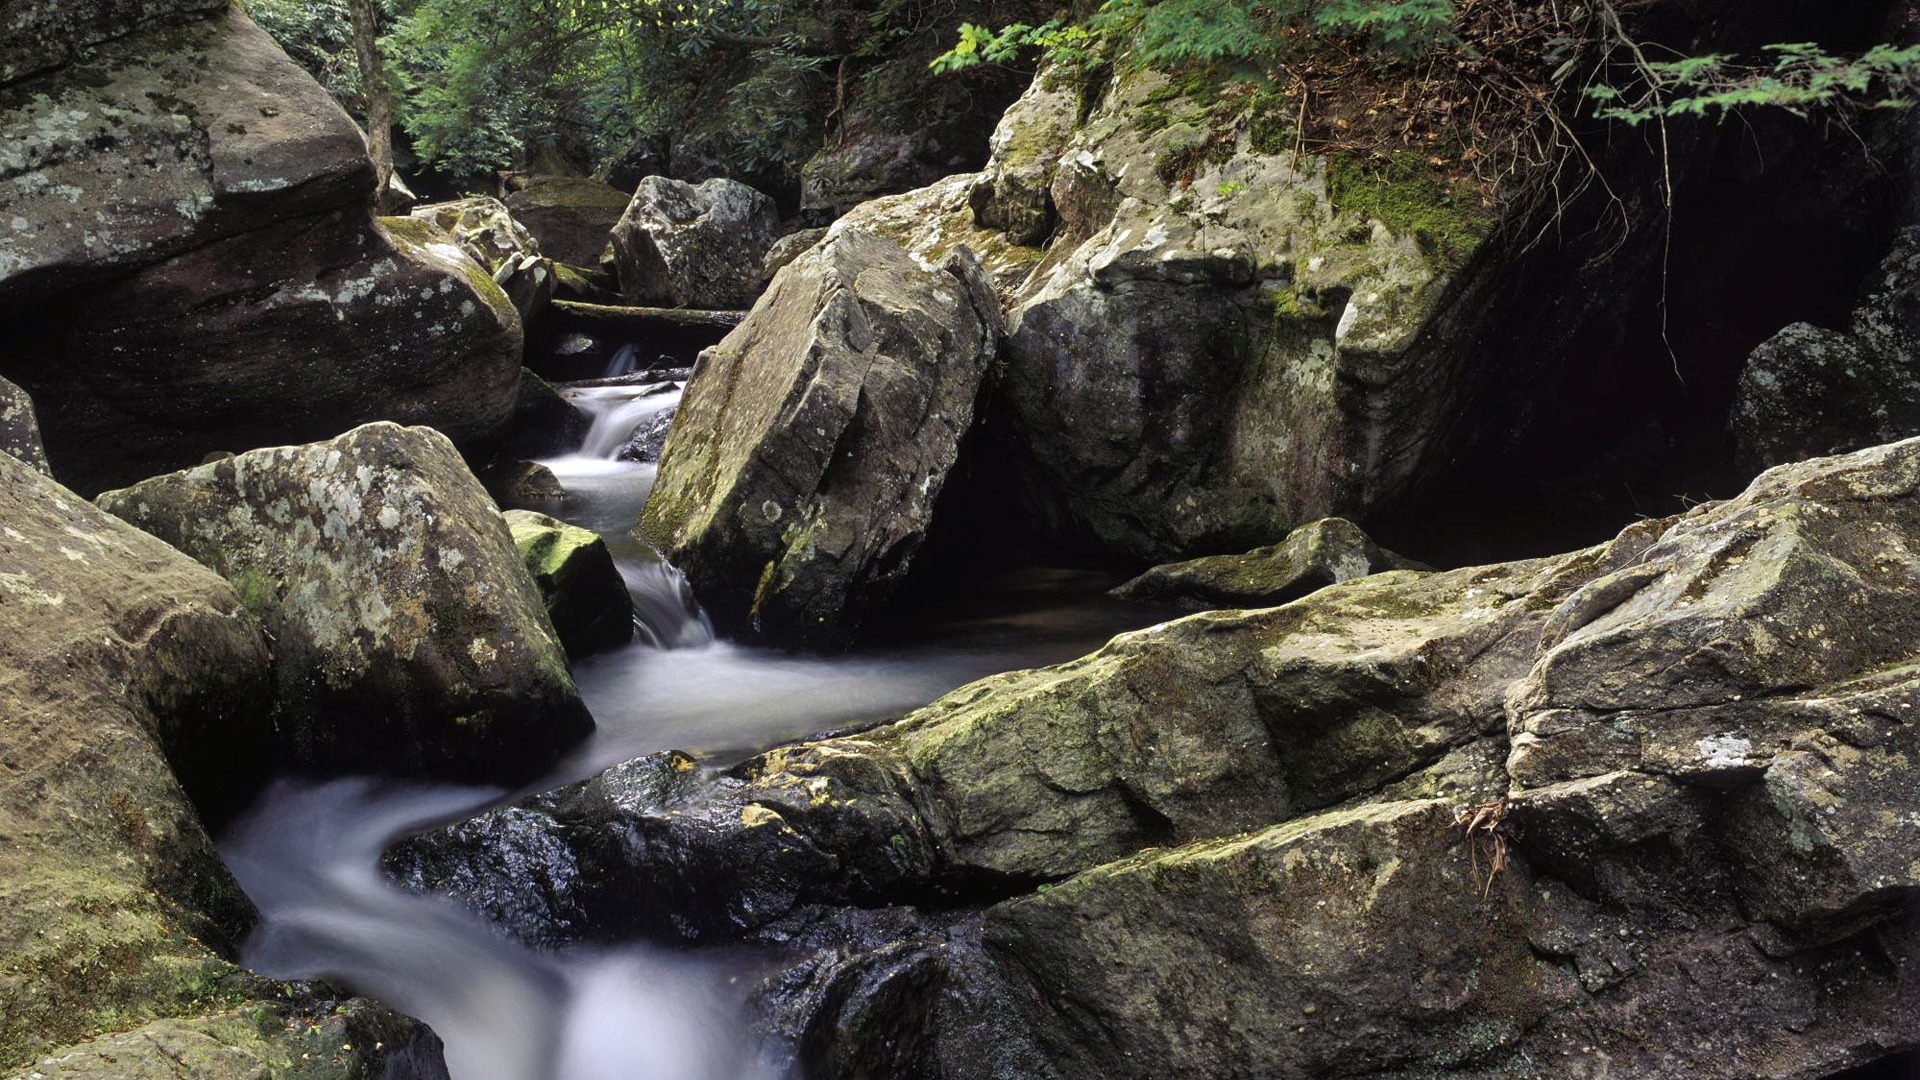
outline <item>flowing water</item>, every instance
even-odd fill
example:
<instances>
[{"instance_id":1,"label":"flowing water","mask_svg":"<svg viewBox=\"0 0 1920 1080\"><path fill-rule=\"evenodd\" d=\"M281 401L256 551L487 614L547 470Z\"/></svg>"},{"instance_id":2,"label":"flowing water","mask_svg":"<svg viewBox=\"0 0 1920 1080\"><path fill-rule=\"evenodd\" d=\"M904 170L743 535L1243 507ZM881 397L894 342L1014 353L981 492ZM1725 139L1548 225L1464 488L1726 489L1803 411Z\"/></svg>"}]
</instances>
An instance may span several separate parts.
<instances>
[{"instance_id":1,"label":"flowing water","mask_svg":"<svg viewBox=\"0 0 1920 1080\"><path fill-rule=\"evenodd\" d=\"M222 852L263 915L242 959L262 973L287 978L329 977L429 1023L444 1040L452 1080L775 1080L780 1048L754 1046L738 1007L762 958L732 954L680 954L640 945L543 953L501 938L476 916L441 899L404 894L379 875L379 854L397 836L468 815L518 792L348 778L319 782L277 781L222 840ZM570 492L560 515L605 535L636 604L637 643L579 664L575 676L599 730L531 791L584 778L618 761L673 748L725 763L779 742L896 716L976 677L1082 655L1119 630L1153 622L1165 612L1105 599L1094 574L1034 572L981 583L967 612L930 616L922 641L830 658L799 657L718 640L679 575L630 533L652 483L655 467L615 459L634 429L678 401L678 391L644 393L638 387L597 387L569 393L595 420L580 452L545 462Z\"/></svg>"}]
</instances>

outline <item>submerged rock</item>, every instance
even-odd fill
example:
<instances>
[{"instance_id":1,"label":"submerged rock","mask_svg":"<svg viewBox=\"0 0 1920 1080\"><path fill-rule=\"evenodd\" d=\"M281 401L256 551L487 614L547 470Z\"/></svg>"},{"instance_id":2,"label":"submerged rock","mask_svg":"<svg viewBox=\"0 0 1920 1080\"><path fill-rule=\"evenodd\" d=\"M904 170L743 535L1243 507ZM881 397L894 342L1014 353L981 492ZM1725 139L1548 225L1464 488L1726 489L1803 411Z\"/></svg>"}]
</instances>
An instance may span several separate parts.
<instances>
[{"instance_id":1,"label":"submerged rock","mask_svg":"<svg viewBox=\"0 0 1920 1080\"><path fill-rule=\"evenodd\" d=\"M221 863L199 815L229 815L252 794L272 762L269 657L262 630L226 581L171 547L96 508L8 454L0 454L0 754L7 775L0 792L0 1073L50 1077L175 1076L183 1056L211 1076L254 1076L298 1062L315 1077L374 1076L429 1032L365 1002L321 1003L313 989L275 984L243 972L229 958L253 921L253 909ZM395 1068L394 1077L434 1076Z\"/></svg>"},{"instance_id":2,"label":"submerged rock","mask_svg":"<svg viewBox=\"0 0 1920 1080\"><path fill-rule=\"evenodd\" d=\"M514 220L522 224L538 241L541 253L554 261L590 269L597 266L607 251L613 230L627 208L630 196L616 188L584 177L539 177L506 197L505 203Z\"/></svg>"},{"instance_id":3,"label":"submerged rock","mask_svg":"<svg viewBox=\"0 0 1920 1080\"><path fill-rule=\"evenodd\" d=\"M696 185L657 176L643 179L611 235L622 295L635 304L733 311L750 307L763 289L762 265L779 236L779 216L772 200L744 184L728 179L711 179Z\"/></svg>"},{"instance_id":4,"label":"submerged rock","mask_svg":"<svg viewBox=\"0 0 1920 1080\"><path fill-rule=\"evenodd\" d=\"M266 227L141 270L75 304L60 331L58 360L24 368L20 377L42 406L47 447L57 473L76 488L93 491L200 461L209 450L235 450L331 436L372 419L428 424L467 446L501 433L512 416L520 380L521 322L505 295L452 241L426 223L402 218L372 223L354 209Z\"/></svg>"},{"instance_id":5,"label":"submerged rock","mask_svg":"<svg viewBox=\"0 0 1920 1080\"><path fill-rule=\"evenodd\" d=\"M497 511L444 435L380 422L324 443L254 451L101 495L100 505L213 567L233 582L274 639L278 725L301 766L497 779L532 776L592 727L540 598Z\"/></svg>"},{"instance_id":6,"label":"submerged rock","mask_svg":"<svg viewBox=\"0 0 1920 1080\"><path fill-rule=\"evenodd\" d=\"M576 658L629 643L633 637L634 608L625 583L603 539L598 534L542 514L524 510L508 510L505 515L515 545L539 589L549 617L570 657Z\"/></svg>"},{"instance_id":7,"label":"submerged rock","mask_svg":"<svg viewBox=\"0 0 1920 1080\"><path fill-rule=\"evenodd\" d=\"M784 269L747 319L702 357L686 387L639 527L684 572L718 626L749 638L794 646L833 648L849 641L862 615L898 585L925 534L934 503L956 456L999 336L999 309L986 276L970 253L958 250L939 270L925 270L895 244L849 226Z\"/></svg>"},{"instance_id":8,"label":"submerged rock","mask_svg":"<svg viewBox=\"0 0 1920 1080\"><path fill-rule=\"evenodd\" d=\"M30 397L17 386L0 378L0 452L8 453L30 466L50 475L40 437L36 413Z\"/></svg>"},{"instance_id":9,"label":"submerged rock","mask_svg":"<svg viewBox=\"0 0 1920 1080\"><path fill-rule=\"evenodd\" d=\"M1280 544L1259 548L1242 555L1213 556L1155 567L1113 590L1114 594L1128 599L1167 601L1197 607L1260 607L1284 604L1328 585L1390 570L1428 568L1378 547L1359 527L1341 518L1327 518L1296 528Z\"/></svg>"},{"instance_id":10,"label":"submerged rock","mask_svg":"<svg viewBox=\"0 0 1920 1080\"><path fill-rule=\"evenodd\" d=\"M1788 326L1754 350L1741 372L1730 423L1741 458L1754 467L1764 467L1868 446L1920 433L1920 372L1914 371L1913 358L1920 350L1920 225L1902 230L1866 287L1847 329L1830 330L1799 322Z\"/></svg>"},{"instance_id":11,"label":"submerged rock","mask_svg":"<svg viewBox=\"0 0 1920 1080\"><path fill-rule=\"evenodd\" d=\"M1072 664L981 680L889 726L776 750L708 780L691 773L611 807L574 794L520 807L573 856L622 882L697 881L689 904L617 929L672 937L676 911L725 912L700 930L778 937L833 905L970 901L979 920L859 939L858 1024L814 1029L828 1042L896 1031L939 1076L1050 1076L1507 1075L1516 1061L1654 1077L1818 1076L1920 1043L1915 801L1920 785L1919 645L1920 439L1770 470L1738 498L1632 526L1608 544L1561 557L1439 573L1387 572L1329 586L1281 608L1202 614L1129 635ZM834 982L793 973L823 1012ZM854 911L843 919L875 928L893 923ZM730 884L743 863L761 870L749 884Z\"/></svg>"}]
</instances>

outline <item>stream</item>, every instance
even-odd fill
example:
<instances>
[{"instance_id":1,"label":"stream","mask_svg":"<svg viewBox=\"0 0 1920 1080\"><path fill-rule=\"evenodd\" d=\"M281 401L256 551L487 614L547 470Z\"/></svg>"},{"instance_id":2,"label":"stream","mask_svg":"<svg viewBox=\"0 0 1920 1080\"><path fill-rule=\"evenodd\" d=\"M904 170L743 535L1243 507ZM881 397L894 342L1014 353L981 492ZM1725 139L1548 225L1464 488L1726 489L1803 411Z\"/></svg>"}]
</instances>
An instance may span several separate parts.
<instances>
[{"instance_id":1,"label":"stream","mask_svg":"<svg viewBox=\"0 0 1920 1080\"><path fill-rule=\"evenodd\" d=\"M784 741L889 719L981 676L1083 656L1116 633L1164 619L1167 609L1111 600L1103 592L1116 580L1085 571L1032 569L971 583L965 607L928 611L911 638L824 659L742 647L716 637L679 575L630 532L653 482L655 466L616 459L633 431L679 401L679 393L601 386L566 392L594 421L579 452L544 461L569 492L557 515L604 535L636 604L636 644L578 663L574 675L599 729L539 782L516 791L354 777L275 781L220 840L221 852L262 915L241 956L247 966L278 979L329 978L428 1023L444 1039L451 1080L774 1080L785 1075L783 1048L755 1044L739 1003L768 957L729 952L680 953L642 944L539 952L496 933L481 917L440 898L408 894L389 883L377 868L382 851L398 837L588 776L624 760L674 748L722 766Z\"/></svg>"}]
</instances>

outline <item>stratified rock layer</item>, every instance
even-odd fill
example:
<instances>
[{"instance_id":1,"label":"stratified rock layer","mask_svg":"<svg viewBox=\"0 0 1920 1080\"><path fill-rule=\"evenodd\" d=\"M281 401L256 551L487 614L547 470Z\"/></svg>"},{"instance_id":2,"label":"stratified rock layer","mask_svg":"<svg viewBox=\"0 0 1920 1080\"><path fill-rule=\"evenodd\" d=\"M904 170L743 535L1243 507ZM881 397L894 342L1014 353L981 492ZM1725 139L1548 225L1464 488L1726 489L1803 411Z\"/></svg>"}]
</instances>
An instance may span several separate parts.
<instances>
[{"instance_id":1,"label":"stratified rock layer","mask_svg":"<svg viewBox=\"0 0 1920 1080\"><path fill-rule=\"evenodd\" d=\"M444 435L378 422L325 443L255 451L102 495L100 505L214 568L233 582L273 636L280 726L297 762L304 766L497 778L534 774L592 726L567 670L565 656L503 520Z\"/></svg>"},{"instance_id":2,"label":"stratified rock layer","mask_svg":"<svg viewBox=\"0 0 1920 1080\"><path fill-rule=\"evenodd\" d=\"M925 534L935 500L954 462L999 335L999 310L987 278L969 252L957 252L938 270L924 269L893 243L849 226L787 266L744 322L701 357L685 390L640 527L684 573L717 623L732 632L787 645L831 648L849 640L862 614L896 587Z\"/></svg>"}]
</instances>

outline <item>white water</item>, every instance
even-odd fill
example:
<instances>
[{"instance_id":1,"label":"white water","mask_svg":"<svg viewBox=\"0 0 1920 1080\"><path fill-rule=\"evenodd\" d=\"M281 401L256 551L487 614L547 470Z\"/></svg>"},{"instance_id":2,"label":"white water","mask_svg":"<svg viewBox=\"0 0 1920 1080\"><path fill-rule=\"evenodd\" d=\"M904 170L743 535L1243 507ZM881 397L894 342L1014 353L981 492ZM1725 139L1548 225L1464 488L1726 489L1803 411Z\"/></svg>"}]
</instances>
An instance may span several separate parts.
<instances>
[{"instance_id":1,"label":"white water","mask_svg":"<svg viewBox=\"0 0 1920 1080\"><path fill-rule=\"evenodd\" d=\"M739 1006L757 961L739 954L673 954L642 946L539 952L499 936L477 916L438 899L403 894L378 873L380 852L396 837L470 814L508 795L502 791L342 778L322 783L278 782L222 841L222 851L263 916L242 960L266 974L288 978L329 977L427 1022L444 1038L452 1080L776 1080L783 1051L755 1044ZM531 791L570 782L632 757L675 748L725 762L786 740L895 716L986 673L1080 656L1123 627L1153 622L1159 611L1100 600L965 620L947 618L925 645L830 658L799 657L718 641L677 574L630 533L654 477L654 466L611 460L640 421L677 401L678 392L639 398L623 387L575 391L577 402L594 413L593 447L546 462L569 492L561 515L604 534L635 601L640 633L635 645L578 664L575 679L598 724L598 731Z\"/></svg>"}]
</instances>

